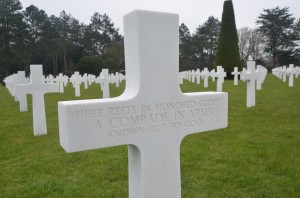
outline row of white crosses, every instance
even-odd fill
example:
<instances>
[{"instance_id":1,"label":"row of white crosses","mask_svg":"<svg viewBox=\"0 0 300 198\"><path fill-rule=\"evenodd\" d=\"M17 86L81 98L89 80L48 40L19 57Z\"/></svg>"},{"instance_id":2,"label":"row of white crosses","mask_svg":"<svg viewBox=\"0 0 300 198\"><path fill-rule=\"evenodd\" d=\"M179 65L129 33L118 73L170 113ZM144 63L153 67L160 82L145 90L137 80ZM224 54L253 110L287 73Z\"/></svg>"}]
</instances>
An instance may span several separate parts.
<instances>
[{"instance_id":1,"label":"row of white crosses","mask_svg":"<svg viewBox=\"0 0 300 198\"><path fill-rule=\"evenodd\" d=\"M193 83L201 84L201 78L203 79L204 83L204 87L207 88L208 86L208 80L211 76L213 83L217 77L217 92L222 92L222 86L224 82L225 77L227 76L226 73L222 67L223 66L217 66L217 71L214 69L210 71L209 72L208 68L204 68L201 72L200 69L194 70L184 71L179 73L180 84L184 83L183 82L183 79L185 79Z\"/></svg>"},{"instance_id":2,"label":"row of white crosses","mask_svg":"<svg viewBox=\"0 0 300 198\"><path fill-rule=\"evenodd\" d=\"M284 82L286 82L286 77L287 75L289 79L288 83L289 87L293 87L294 85L294 75L297 79L300 74L300 67L298 66L294 67L294 65L292 64L290 64L289 67L284 66L280 67L275 67L277 68L272 69L272 74L276 76Z\"/></svg>"},{"instance_id":3,"label":"row of white crosses","mask_svg":"<svg viewBox=\"0 0 300 198\"><path fill-rule=\"evenodd\" d=\"M60 74L55 78L51 75L45 78L43 74L43 70L42 65L30 65L30 78L25 78L25 71L20 71L16 74L11 75L5 78L4 81L11 95L15 97L15 101L18 101L20 105L20 112L24 112L28 111L27 100L26 94L31 94L33 99L32 98L33 116L33 122L34 136L47 135L46 117L45 113L44 94L47 93L59 92L62 93L64 92L64 86L66 86L68 82L68 77L62 74ZM89 79L87 75L79 78L84 82L94 78L90 75ZM76 78L72 77L71 80L76 82ZM75 76L80 76L79 73L75 72ZM106 97L109 97L109 91L106 95ZM76 94L78 94L77 87L76 89ZM78 85L75 83L76 87ZM108 74L108 70L106 70Z\"/></svg>"},{"instance_id":4,"label":"row of white crosses","mask_svg":"<svg viewBox=\"0 0 300 198\"><path fill-rule=\"evenodd\" d=\"M125 79L124 75L119 73L113 74L109 74L109 73L108 69L102 69L102 71L98 77L94 76L96 75L87 74L85 73L82 77L79 72L74 72L74 74L70 77L70 81L75 89L75 95L76 97L80 97L81 93L80 92L80 87L83 82L84 86L84 89L88 89L88 85L89 86L93 83L101 84L100 85L100 87L103 94L103 98L108 98L110 97L109 88L109 84L115 83L117 88L119 85Z\"/></svg>"},{"instance_id":5,"label":"row of white crosses","mask_svg":"<svg viewBox=\"0 0 300 198\"><path fill-rule=\"evenodd\" d=\"M20 94L16 93L15 89L15 85L18 84L25 84L29 83L30 79L25 77L25 73L24 71L20 71L16 74L11 75L4 79L6 86L10 93L15 99L16 102L19 102L20 106L20 112L24 112L28 111L27 100L26 94Z\"/></svg>"}]
</instances>

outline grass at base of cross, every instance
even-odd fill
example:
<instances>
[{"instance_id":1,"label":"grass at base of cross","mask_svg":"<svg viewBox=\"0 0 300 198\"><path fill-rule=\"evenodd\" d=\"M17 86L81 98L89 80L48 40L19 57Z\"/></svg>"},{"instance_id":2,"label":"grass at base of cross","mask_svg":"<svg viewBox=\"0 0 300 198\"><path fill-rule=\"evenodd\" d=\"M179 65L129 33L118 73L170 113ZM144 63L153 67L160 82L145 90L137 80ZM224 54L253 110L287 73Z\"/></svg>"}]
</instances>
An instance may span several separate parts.
<instances>
[{"instance_id":1,"label":"grass at base of cross","mask_svg":"<svg viewBox=\"0 0 300 198\"><path fill-rule=\"evenodd\" d=\"M261 91L256 91L256 107L246 109L246 83L239 81L239 86L233 86L233 81L224 81L223 90L229 93L229 124L228 128L216 131L191 135L185 138L181 145L181 163L182 197L190 198L209 197L300 197L300 191L300 95L300 79L295 79L295 86L291 88L274 76L269 74ZM19 106L9 94L5 87L0 86L0 197L128 197L128 176L127 147L123 146L76 153L67 153L59 146L57 108L57 101L74 100L74 90L70 83L63 94L58 93L45 95L48 132L48 136L33 137L31 101L31 96L28 97L28 112L20 113ZM209 82L209 88L203 88L203 82L199 85L185 81L181 88L184 92L215 91L216 87L215 83ZM101 94L99 85L94 84L87 90L81 89L81 95L79 99L100 98ZM123 92L126 83L122 83L120 88L111 87L111 97L118 96Z\"/></svg>"}]
</instances>

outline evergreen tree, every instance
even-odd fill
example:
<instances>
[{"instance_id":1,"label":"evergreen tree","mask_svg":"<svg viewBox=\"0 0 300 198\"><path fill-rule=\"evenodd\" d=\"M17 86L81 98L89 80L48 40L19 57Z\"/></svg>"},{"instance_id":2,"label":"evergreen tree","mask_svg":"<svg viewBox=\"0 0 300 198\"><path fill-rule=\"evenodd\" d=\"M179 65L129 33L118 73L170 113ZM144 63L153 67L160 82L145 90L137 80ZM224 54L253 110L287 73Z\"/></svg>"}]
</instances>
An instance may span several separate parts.
<instances>
[{"instance_id":1,"label":"evergreen tree","mask_svg":"<svg viewBox=\"0 0 300 198\"><path fill-rule=\"evenodd\" d=\"M264 13L259 16L256 22L259 26L258 31L264 36L266 41L265 46L265 51L272 56L273 66L278 66L278 63L285 64L291 63L291 59L290 55L292 55L294 50L295 50L296 42L299 38L297 27L297 21L294 25L295 18L289 12L289 8L287 7L282 8L276 7L272 9L264 9Z\"/></svg>"},{"instance_id":2,"label":"evergreen tree","mask_svg":"<svg viewBox=\"0 0 300 198\"><path fill-rule=\"evenodd\" d=\"M231 75L231 71L233 71L234 67L239 67L240 70L241 68L241 63L239 51L237 32L234 13L233 4L231 0L225 0L223 7L223 11L222 18L221 27L218 44L217 51L215 66L220 65L222 65L224 69L227 73L227 78L229 79L233 79L233 76Z\"/></svg>"}]
</instances>

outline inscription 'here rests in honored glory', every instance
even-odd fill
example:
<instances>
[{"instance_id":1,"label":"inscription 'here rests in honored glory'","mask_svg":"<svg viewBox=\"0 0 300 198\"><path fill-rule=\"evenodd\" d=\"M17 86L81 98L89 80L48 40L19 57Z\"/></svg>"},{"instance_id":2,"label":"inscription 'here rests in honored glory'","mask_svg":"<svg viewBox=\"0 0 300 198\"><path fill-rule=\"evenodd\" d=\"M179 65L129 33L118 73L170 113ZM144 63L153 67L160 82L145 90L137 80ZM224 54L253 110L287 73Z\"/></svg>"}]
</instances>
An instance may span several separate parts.
<instances>
[{"instance_id":1,"label":"inscription 'here rests in honored glory'","mask_svg":"<svg viewBox=\"0 0 300 198\"><path fill-rule=\"evenodd\" d=\"M124 28L126 73L127 79L125 92L117 98L60 102L58 107L59 113L59 122L60 144L68 152L73 152L122 145L128 145L129 170L129 198L181 198L180 163L180 144L183 138L189 134L213 130L227 127L228 99L227 93L206 92L202 93L192 93L184 94L180 91L178 83L179 58L179 35L178 31L179 19L178 14L171 14L136 10L124 16Z\"/></svg>"}]
</instances>

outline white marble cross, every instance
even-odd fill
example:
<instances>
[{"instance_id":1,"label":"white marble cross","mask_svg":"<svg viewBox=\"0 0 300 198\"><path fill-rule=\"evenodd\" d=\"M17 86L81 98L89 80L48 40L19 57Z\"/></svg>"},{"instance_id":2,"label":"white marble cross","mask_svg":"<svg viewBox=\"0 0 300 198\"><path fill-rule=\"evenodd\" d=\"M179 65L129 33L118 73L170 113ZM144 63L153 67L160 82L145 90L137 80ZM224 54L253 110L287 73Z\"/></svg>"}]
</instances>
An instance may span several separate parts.
<instances>
[{"instance_id":1,"label":"white marble cross","mask_svg":"<svg viewBox=\"0 0 300 198\"><path fill-rule=\"evenodd\" d=\"M102 88L103 98L108 98L110 97L109 84L112 83L112 79L110 75L109 76L109 72L108 69L102 69L102 71L100 75L95 81L95 82L100 84L101 88Z\"/></svg>"},{"instance_id":2,"label":"white marble cross","mask_svg":"<svg viewBox=\"0 0 300 198\"><path fill-rule=\"evenodd\" d=\"M249 60L247 62L247 72L243 74L243 80L246 81L247 81L247 100L246 105L247 107L251 107L255 106L255 97L256 85L255 87L256 82L259 78L259 74L256 72L255 67L255 61Z\"/></svg>"},{"instance_id":3,"label":"white marble cross","mask_svg":"<svg viewBox=\"0 0 300 198\"><path fill-rule=\"evenodd\" d=\"M59 83L59 87L60 93L64 93L64 88L68 83L68 77L62 74L62 73L58 73L60 74L56 77L56 81Z\"/></svg>"},{"instance_id":4,"label":"white marble cross","mask_svg":"<svg viewBox=\"0 0 300 198\"><path fill-rule=\"evenodd\" d=\"M223 66L217 66L217 71L214 75L217 79L217 92L222 92L222 86L224 82L224 80L227 75L223 68L221 67Z\"/></svg>"},{"instance_id":5,"label":"white marble cross","mask_svg":"<svg viewBox=\"0 0 300 198\"><path fill-rule=\"evenodd\" d=\"M238 84L238 75L240 75L240 72L238 71L238 67L234 67L234 71L230 73L233 75L234 75L234 85L237 86Z\"/></svg>"},{"instance_id":6,"label":"white marble cross","mask_svg":"<svg viewBox=\"0 0 300 198\"><path fill-rule=\"evenodd\" d=\"M19 93L17 92L16 92L16 97L17 95L20 106L20 112L27 112L28 110L27 100L27 96L26 93L17 94ZM28 84L27 80L25 76L25 71L18 71L18 79L16 83L19 84Z\"/></svg>"},{"instance_id":7,"label":"white marble cross","mask_svg":"<svg viewBox=\"0 0 300 198\"><path fill-rule=\"evenodd\" d=\"M194 70L192 70L192 75L191 73L192 77L192 83L195 83L196 73L196 71Z\"/></svg>"},{"instance_id":8,"label":"white marble cross","mask_svg":"<svg viewBox=\"0 0 300 198\"><path fill-rule=\"evenodd\" d=\"M294 65L292 64L290 64L289 67L286 72L289 78L289 87L293 87L294 85L294 76L296 72L295 71Z\"/></svg>"},{"instance_id":9,"label":"white marble cross","mask_svg":"<svg viewBox=\"0 0 300 198\"><path fill-rule=\"evenodd\" d=\"M80 97L81 93L80 90L80 86L82 82L82 77L78 71L74 72L74 73L70 79L70 82L71 80L73 86L75 89L75 97Z\"/></svg>"},{"instance_id":10,"label":"white marble cross","mask_svg":"<svg viewBox=\"0 0 300 198\"><path fill-rule=\"evenodd\" d=\"M82 75L82 81L84 85L84 89L88 89L88 77L87 73L84 73L83 77Z\"/></svg>"},{"instance_id":11,"label":"white marble cross","mask_svg":"<svg viewBox=\"0 0 300 198\"><path fill-rule=\"evenodd\" d=\"M267 73L267 69L264 67L260 65L257 65L256 71L259 77L257 80L256 85L256 90L260 90L262 89L262 85L266 77Z\"/></svg>"},{"instance_id":12,"label":"white marble cross","mask_svg":"<svg viewBox=\"0 0 300 198\"><path fill-rule=\"evenodd\" d=\"M282 81L285 82L286 82L286 77L287 71L286 66L283 66L281 71Z\"/></svg>"},{"instance_id":13,"label":"white marble cross","mask_svg":"<svg viewBox=\"0 0 300 198\"><path fill-rule=\"evenodd\" d=\"M15 88L14 83L15 85L18 81L18 74L16 73L11 75L7 77L6 77L4 81L7 88L12 96L14 97L16 103L19 100L16 94L15 93Z\"/></svg>"},{"instance_id":14,"label":"white marble cross","mask_svg":"<svg viewBox=\"0 0 300 198\"><path fill-rule=\"evenodd\" d=\"M204 79L204 87L207 88L208 86L208 79L210 75L210 71L209 73L208 68L204 68L204 69L201 74L202 74L202 78Z\"/></svg>"},{"instance_id":15,"label":"white marble cross","mask_svg":"<svg viewBox=\"0 0 300 198\"><path fill-rule=\"evenodd\" d=\"M49 84L51 83L46 84L45 81L43 74L43 70L42 65L30 65L31 78L29 84L21 85L15 85L16 92L19 94L32 94L33 121L34 135L34 136L45 135L47 134L46 118L45 109L44 98L44 94L47 93L59 92L59 85L57 84Z\"/></svg>"},{"instance_id":16,"label":"white marble cross","mask_svg":"<svg viewBox=\"0 0 300 198\"><path fill-rule=\"evenodd\" d=\"M200 69L197 69L195 74L196 78L196 83L199 84L200 84L201 80L201 74Z\"/></svg>"},{"instance_id":17,"label":"white marble cross","mask_svg":"<svg viewBox=\"0 0 300 198\"><path fill-rule=\"evenodd\" d=\"M295 79L296 77L297 79L300 74L300 67L298 66L296 66L295 73Z\"/></svg>"},{"instance_id":18,"label":"white marble cross","mask_svg":"<svg viewBox=\"0 0 300 198\"><path fill-rule=\"evenodd\" d=\"M124 17L124 34L126 69L126 90L122 95L116 98L112 98L93 100L59 102L59 123L60 143L67 152L74 152L123 145L128 145L129 177L129 198L181 198L180 161L180 144L184 137L190 134L213 130L227 127L228 111L228 93L207 92L201 93L182 93L178 84L179 56L179 17L175 14L135 10Z\"/></svg>"},{"instance_id":19,"label":"white marble cross","mask_svg":"<svg viewBox=\"0 0 300 198\"><path fill-rule=\"evenodd\" d=\"M89 85L90 85L95 82L96 78L96 76L92 74L88 74L88 79L87 77L88 81Z\"/></svg>"},{"instance_id":20,"label":"white marble cross","mask_svg":"<svg viewBox=\"0 0 300 198\"><path fill-rule=\"evenodd\" d=\"M212 82L215 82L215 69L212 69L210 72L210 77L212 78Z\"/></svg>"},{"instance_id":21,"label":"white marble cross","mask_svg":"<svg viewBox=\"0 0 300 198\"><path fill-rule=\"evenodd\" d=\"M244 67L240 73L240 80L245 81L244 76L245 73L246 75L247 69L245 68Z\"/></svg>"},{"instance_id":22,"label":"white marble cross","mask_svg":"<svg viewBox=\"0 0 300 198\"><path fill-rule=\"evenodd\" d=\"M47 83L55 83L56 81L56 80L52 74L48 75L48 76L46 80Z\"/></svg>"}]
</instances>

